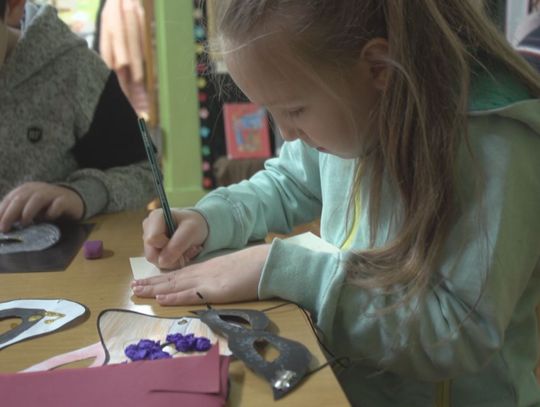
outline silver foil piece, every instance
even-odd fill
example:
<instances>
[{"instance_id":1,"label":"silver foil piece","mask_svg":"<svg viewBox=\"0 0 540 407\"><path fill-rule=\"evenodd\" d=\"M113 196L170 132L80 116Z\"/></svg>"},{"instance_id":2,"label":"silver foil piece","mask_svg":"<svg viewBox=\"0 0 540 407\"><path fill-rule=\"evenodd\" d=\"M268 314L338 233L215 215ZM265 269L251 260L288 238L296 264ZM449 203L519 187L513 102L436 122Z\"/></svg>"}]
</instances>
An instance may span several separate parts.
<instances>
[{"instance_id":1,"label":"silver foil piece","mask_svg":"<svg viewBox=\"0 0 540 407\"><path fill-rule=\"evenodd\" d=\"M47 249L57 243L60 239L61 235L60 230L56 225L48 223L41 223L32 225L26 227L16 226L9 232L5 233L0 233L0 254L39 251Z\"/></svg>"}]
</instances>

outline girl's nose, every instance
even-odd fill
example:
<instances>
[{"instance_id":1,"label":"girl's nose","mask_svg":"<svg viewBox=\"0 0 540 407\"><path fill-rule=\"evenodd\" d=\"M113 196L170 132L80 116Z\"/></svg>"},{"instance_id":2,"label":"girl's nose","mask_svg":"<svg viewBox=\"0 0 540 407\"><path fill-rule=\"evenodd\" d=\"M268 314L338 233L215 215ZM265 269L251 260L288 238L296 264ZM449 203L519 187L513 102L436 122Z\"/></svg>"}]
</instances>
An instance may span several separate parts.
<instances>
[{"instance_id":1,"label":"girl's nose","mask_svg":"<svg viewBox=\"0 0 540 407\"><path fill-rule=\"evenodd\" d=\"M280 128L280 133L283 139L288 142L293 141L297 139L299 134L298 130L293 128Z\"/></svg>"}]
</instances>

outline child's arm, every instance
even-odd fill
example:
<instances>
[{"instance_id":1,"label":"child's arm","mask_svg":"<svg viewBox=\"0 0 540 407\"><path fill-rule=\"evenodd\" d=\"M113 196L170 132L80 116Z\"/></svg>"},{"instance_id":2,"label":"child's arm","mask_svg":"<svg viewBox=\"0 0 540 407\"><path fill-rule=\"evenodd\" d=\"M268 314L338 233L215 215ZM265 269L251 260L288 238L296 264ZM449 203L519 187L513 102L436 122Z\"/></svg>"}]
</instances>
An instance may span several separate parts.
<instances>
[{"instance_id":1,"label":"child's arm","mask_svg":"<svg viewBox=\"0 0 540 407\"><path fill-rule=\"evenodd\" d=\"M204 246L204 253L224 248L243 248L248 241L263 240L270 231L274 232L289 233L295 225L311 222L321 215L321 192L319 168L318 164L319 156L318 152L299 141L284 144L279 158L268 160L265 165L265 170L258 172L250 180L225 188L220 188L204 197L193 209L199 211L207 220L209 227L209 235Z\"/></svg>"},{"instance_id":2,"label":"child's arm","mask_svg":"<svg viewBox=\"0 0 540 407\"><path fill-rule=\"evenodd\" d=\"M300 142L285 143L279 158L268 161L265 170L258 173L248 181L226 188L221 188L207 195L191 210L174 212L178 225L177 231L169 241L164 235L165 227L162 217L156 216L145 221L144 229L145 253L147 258L158 266L167 268L179 262L184 266L187 250L194 245L203 244L203 254L222 248L242 248L249 240L263 240L269 230L287 232L296 224L308 222L319 216L321 208L320 178L318 165L319 153ZM268 244L245 249L238 253L218 257L207 262L189 266L168 274L165 282L158 278L135 282L135 294L144 297L157 297L160 303L169 305L201 302L194 294L197 290L204 291L206 300L214 302L255 299L258 281L269 249ZM183 225L186 219L190 222L185 229ZM204 228L204 239L198 238L201 234ZM197 218L192 215L198 211Z\"/></svg>"},{"instance_id":3,"label":"child's arm","mask_svg":"<svg viewBox=\"0 0 540 407\"><path fill-rule=\"evenodd\" d=\"M540 162L537 155L540 150L540 137L520 124L491 116L478 120L492 121L490 132L495 133L502 127L508 134L504 136L483 136L475 150L475 166L470 162L460 162L460 184L471 182L462 191L467 200L463 203L464 212L453 226L444 249L441 265L433 279L443 279L429 288L425 296L381 315L380 310L393 304L400 298L367 291L347 282L343 256L319 253L281 241L274 241L263 272L259 287L259 298L279 297L299 303L312 313L330 346L338 355L367 360L376 366L413 377L431 381L481 369L517 333L506 330L518 311L524 319L522 323L530 327L530 335L535 335L534 308L538 299L538 289L540 226ZM482 167L486 177L482 200L472 188L474 169ZM531 372L536 361L531 353Z\"/></svg>"},{"instance_id":4,"label":"child's arm","mask_svg":"<svg viewBox=\"0 0 540 407\"><path fill-rule=\"evenodd\" d=\"M115 212L124 210L144 208L155 195L155 191L152 181L151 170L147 161L143 161L129 165L102 170L90 168L78 170L71 174L64 183L59 183L76 191L83 199L85 206L84 218L88 218L99 213Z\"/></svg>"}]
</instances>

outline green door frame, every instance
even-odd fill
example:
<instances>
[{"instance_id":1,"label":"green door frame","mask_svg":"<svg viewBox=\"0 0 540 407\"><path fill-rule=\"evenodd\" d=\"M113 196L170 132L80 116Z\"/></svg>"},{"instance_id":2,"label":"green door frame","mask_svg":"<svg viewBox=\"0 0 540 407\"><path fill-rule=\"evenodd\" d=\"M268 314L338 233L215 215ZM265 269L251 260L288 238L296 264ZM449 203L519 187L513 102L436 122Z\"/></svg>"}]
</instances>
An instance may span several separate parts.
<instances>
[{"instance_id":1,"label":"green door frame","mask_svg":"<svg viewBox=\"0 0 540 407\"><path fill-rule=\"evenodd\" d=\"M191 206L207 192L202 187L202 172L201 147L199 133L198 106L195 63L195 44L193 32L193 2L189 0L156 0L155 5L155 21L157 57L159 105L159 123L161 128L163 145L162 162L164 178L164 184L171 206Z\"/></svg>"}]
</instances>

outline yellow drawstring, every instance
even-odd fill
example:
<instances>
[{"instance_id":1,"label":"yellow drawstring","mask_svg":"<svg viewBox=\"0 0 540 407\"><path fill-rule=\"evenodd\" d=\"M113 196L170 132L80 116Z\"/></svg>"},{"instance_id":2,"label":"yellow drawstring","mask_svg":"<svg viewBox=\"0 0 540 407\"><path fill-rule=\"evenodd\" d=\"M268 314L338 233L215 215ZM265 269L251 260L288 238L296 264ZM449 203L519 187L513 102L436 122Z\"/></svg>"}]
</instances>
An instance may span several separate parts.
<instances>
[{"instance_id":1,"label":"yellow drawstring","mask_svg":"<svg viewBox=\"0 0 540 407\"><path fill-rule=\"evenodd\" d=\"M343 252L349 249L355 239L360 224L361 210L361 205L360 194L357 194L355 198L354 207L354 211L353 216L354 222L351 228L347 237L343 243L340 248Z\"/></svg>"},{"instance_id":2,"label":"yellow drawstring","mask_svg":"<svg viewBox=\"0 0 540 407\"><path fill-rule=\"evenodd\" d=\"M437 383L436 396L436 403L435 407L451 407L450 398L450 394L451 382L452 381L448 380Z\"/></svg>"}]
</instances>

